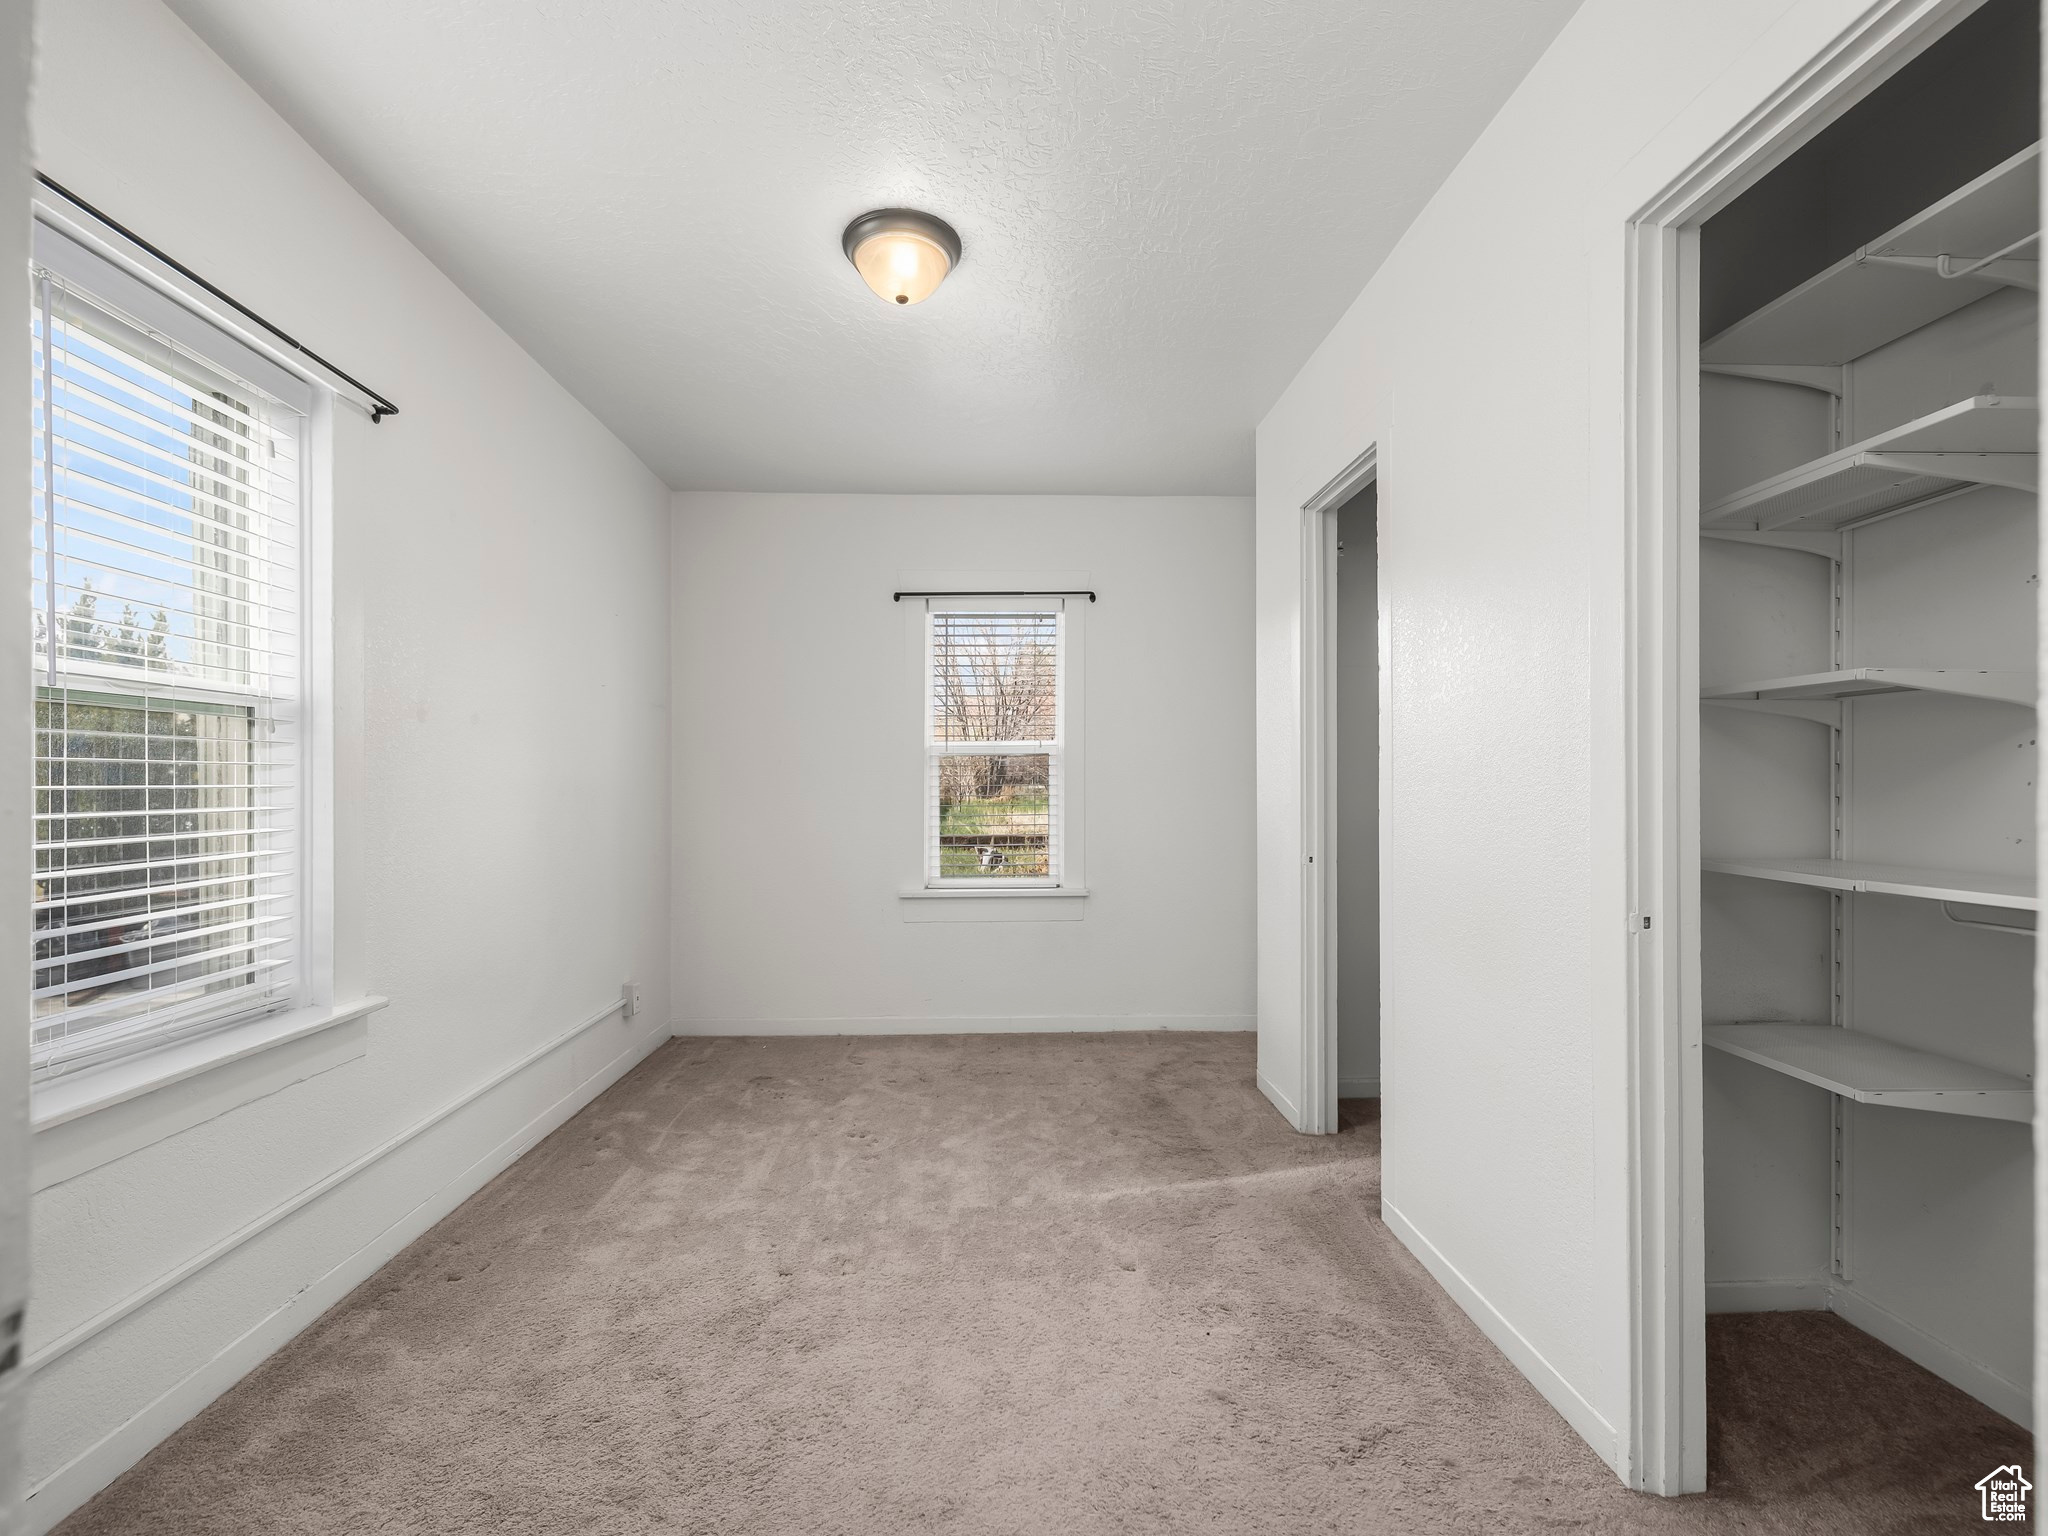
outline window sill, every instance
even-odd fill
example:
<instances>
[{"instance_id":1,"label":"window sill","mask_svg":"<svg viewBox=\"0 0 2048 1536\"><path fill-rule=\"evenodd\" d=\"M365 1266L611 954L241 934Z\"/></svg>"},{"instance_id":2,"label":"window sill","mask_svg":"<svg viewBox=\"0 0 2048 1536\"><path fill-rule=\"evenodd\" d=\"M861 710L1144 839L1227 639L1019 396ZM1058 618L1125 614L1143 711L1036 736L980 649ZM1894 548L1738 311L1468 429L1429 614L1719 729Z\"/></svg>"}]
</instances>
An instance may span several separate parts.
<instances>
[{"instance_id":1,"label":"window sill","mask_svg":"<svg viewBox=\"0 0 2048 1536\"><path fill-rule=\"evenodd\" d=\"M954 888L930 887L899 891L900 914L904 922L1003 921L1082 921L1089 891L1078 886L1041 886L1009 889L979 886Z\"/></svg>"},{"instance_id":2,"label":"window sill","mask_svg":"<svg viewBox=\"0 0 2048 1536\"><path fill-rule=\"evenodd\" d=\"M903 890L899 894L902 899L951 899L1084 898L1089 894L1085 887L1070 886L1026 886L1010 887L986 886L928 887Z\"/></svg>"},{"instance_id":3,"label":"window sill","mask_svg":"<svg viewBox=\"0 0 2048 1536\"><path fill-rule=\"evenodd\" d=\"M374 995L347 1003L307 1008L259 1019L133 1057L54 1078L31 1088L30 1117L34 1138L34 1189L46 1188L367 1053L367 1015L387 1005L388 999Z\"/></svg>"}]
</instances>

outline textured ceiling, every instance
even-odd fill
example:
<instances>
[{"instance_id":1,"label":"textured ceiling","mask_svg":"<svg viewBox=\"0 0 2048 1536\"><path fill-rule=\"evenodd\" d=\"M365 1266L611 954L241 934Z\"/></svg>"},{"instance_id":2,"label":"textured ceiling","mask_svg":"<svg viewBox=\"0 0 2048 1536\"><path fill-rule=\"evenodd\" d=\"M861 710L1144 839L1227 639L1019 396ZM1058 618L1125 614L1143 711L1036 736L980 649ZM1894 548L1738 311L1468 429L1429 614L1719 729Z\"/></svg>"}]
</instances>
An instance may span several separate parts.
<instances>
[{"instance_id":1,"label":"textured ceiling","mask_svg":"<svg viewBox=\"0 0 2048 1536\"><path fill-rule=\"evenodd\" d=\"M1569 0L593 0L174 0L171 6L475 299L676 488L1000 491L1246 492L1255 423L1576 6ZM887 307L866 290L837 243L849 218L882 204L923 207L952 221L966 244L962 266L926 305Z\"/></svg>"}]
</instances>

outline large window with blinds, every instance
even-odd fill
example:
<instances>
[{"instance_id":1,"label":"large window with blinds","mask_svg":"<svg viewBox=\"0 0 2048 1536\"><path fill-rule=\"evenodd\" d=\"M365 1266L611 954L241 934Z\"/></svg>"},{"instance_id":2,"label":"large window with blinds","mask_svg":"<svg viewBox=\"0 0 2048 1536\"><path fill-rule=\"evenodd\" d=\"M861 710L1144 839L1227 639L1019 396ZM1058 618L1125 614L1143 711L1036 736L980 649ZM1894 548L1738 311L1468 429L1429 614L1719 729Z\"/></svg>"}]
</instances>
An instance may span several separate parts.
<instances>
[{"instance_id":1,"label":"large window with blinds","mask_svg":"<svg viewBox=\"0 0 2048 1536\"><path fill-rule=\"evenodd\" d=\"M928 886L1060 887L1065 851L1067 621L1060 598L1035 600L928 599L926 622L926 882Z\"/></svg>"},{"instance_id":2,"label":"large window with blinds","mask_svg":"<svg viewBox=\"0 0 2048 1536\"><path fill-rule=\"evenodd\" d=\"M33 367L32 614L35 714L32 1056L45 1077L293 1005L303 981L300 527L303 414L244 377L231 338L210 349L202 330L175 340L126 305L118 274L95 291L90 258L52 259L57 247L39 229L29 317Z\"/></svg>"}]
</instances>

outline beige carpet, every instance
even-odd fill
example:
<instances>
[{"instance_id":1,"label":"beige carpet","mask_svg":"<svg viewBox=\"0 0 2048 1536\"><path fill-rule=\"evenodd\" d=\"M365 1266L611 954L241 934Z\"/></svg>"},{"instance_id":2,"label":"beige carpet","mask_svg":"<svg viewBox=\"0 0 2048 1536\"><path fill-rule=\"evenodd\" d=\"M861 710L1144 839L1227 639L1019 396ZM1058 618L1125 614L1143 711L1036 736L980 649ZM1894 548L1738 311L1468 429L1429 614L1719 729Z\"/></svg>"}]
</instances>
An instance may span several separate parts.
<instances>
[{"instance_id":1,"label":"beige carpet","mask_svg":"<svg viewBox=\"0 0 2048 1536\"><path fill-rule=\"evenodd\" d=\"M1998 1462L2032 1456L2018 1428L1824 1314L1718 1320L1712 1328L1715 1490L1680 1502L1628 1494L1377 1221L1377 1123L1367 1106L1336 1139L1294 1136L1254 1090L1247 1036L1131 1036L675 1041L478 1195L61 1528L66 1536L416 1533L1045 1533L1772 1532L1884 1533L1982 1529L1971 1484Z\"/></svg>"}]
</instances>

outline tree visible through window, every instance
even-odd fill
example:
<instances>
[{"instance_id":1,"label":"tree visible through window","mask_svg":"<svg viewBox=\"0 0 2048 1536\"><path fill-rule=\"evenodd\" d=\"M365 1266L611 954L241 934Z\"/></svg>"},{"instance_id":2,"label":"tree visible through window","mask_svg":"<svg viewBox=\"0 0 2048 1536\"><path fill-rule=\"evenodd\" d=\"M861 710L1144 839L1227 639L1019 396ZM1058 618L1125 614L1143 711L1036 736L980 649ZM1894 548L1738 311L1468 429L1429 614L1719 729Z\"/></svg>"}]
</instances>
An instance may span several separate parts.
<instances>
[{"instance_id":1,"label":"tree visible through window","mask_svg":"<svg viewBox=\"0 0 2048 1536\"><path fill-rule=\"evenodd\" d=\"M1017 880L1056 884L1059 876L1060 713L1061 615L1057 612L940 612L929 614L931 674L928 762L928 878L935 881Z\"/></svg>"}]
</instances>

